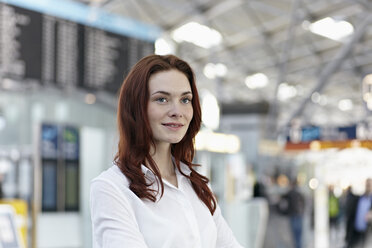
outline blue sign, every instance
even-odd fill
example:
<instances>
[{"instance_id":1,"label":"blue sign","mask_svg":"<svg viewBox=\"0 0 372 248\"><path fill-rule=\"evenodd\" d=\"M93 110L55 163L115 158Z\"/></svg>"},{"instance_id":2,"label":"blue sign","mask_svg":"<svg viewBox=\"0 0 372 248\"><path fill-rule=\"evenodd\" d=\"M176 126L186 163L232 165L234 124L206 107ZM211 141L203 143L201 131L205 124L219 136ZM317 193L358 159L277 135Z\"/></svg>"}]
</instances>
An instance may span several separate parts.
<instances>
[{"instance_id":1,"label":"blue sign","mask_svg":"<svg viewBox=\"0 0 372 248\"><path fill-rule=\"evenodd\" d=\"M293 143L308 142L315 140L341 141L344 140L351 140L361 138L357 136L357 125L351 125L353 126L337 127L331 127L333 126L323 127L311 126L303 127L291 128L287 137L287 141L289 141Z\"/></svg>"},{"instance_id":2,"label":"blue sign","mask_svg":"<svg viewBox=\"0 0 372 248\"><path fill-rule=\"evenodd\" d=\"M356 133L357 133L356 129L357 131L356 125L352 125L354 126L343 127L339 127L338 130L341 135L343 135L343 139L344 138L348 140L356 139L357 137Z\"/></svg>"},{"instance_id":3,"label":"blue sign","mask_svg":"<svg viewBox=\"0 0 372 248\"><path fill-rule=\"evenodd\" d=\"M319 140L320 138L320 128L318 127L304 127L306 128L302 128L302 136L301 140L304 142L315 140Z\"/></svg>"},{"instance_id":4,"label":"blue sign","mask_svg":"<svg viewBox=\"0 0 372 248\"><path fill-rule=\"evenodd\" d=\"M63 149L64 159L73 160L78 160L79 156L79 131L77 128L69 126L65 126L63 132Z\"/></svg>"},{"instance_id":5,"label":"blue sign","mask_svg":"<svg viewBox=\"0 0 372 248\"><path fill-rule=\"evenodd\" d=\"M57 159L58 155L59 146L58 145L58 135L59 131L58 126L50 124L43 124L41 130L42 139L41 142L41 153L43 158L53 159Z\"/></svg>"}]
</instances>

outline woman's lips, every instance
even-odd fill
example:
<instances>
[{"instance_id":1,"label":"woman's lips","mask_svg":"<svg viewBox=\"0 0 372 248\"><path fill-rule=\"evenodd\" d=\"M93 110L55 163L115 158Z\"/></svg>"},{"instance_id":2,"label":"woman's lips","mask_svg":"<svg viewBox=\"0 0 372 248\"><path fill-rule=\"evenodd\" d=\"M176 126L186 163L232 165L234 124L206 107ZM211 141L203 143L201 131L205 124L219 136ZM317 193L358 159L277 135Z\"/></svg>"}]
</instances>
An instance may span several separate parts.
<instances>
[{"instance_id":1,"label":"woman's lips","mask_svg":"<svg viewBox=\"0 0 372 248\"><path fill-rule=\"evenodd\" d=\"M177 130L183 127L183 124L177 123L163 123L162 125L168 128L169 129L173 130Z\"/></svg>"}]
</instances>

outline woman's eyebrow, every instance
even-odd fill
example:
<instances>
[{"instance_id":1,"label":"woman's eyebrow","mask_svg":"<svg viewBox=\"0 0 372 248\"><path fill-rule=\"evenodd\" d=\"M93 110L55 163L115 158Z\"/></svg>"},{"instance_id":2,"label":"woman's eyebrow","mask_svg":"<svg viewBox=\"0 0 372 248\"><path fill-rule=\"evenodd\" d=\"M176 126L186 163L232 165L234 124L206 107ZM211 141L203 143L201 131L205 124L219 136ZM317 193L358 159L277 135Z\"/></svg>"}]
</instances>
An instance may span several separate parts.
<instances>
[{"instance_id":1,"label":"woman's eyebrow","mask_svg":"<svg viewBox=\"0 0 372 248\"><path fill-rule=\"evenodd\" d=\"M183 96L184 95L191 94L192 96L192 92L190 91L188 91L181 94Z\"/></svg>"},{"instance_id":2,"label":"woman's eyebrow","mask_svg":"<svg viewBox=\"0 0 372 248\"><path fill-rule=\"evenodd\" d=\"M158 94L171 95L169 92L163 91L157 91L155 92L150 95ZM184 96L183 95L191 94L192 96L192 92L190 91L185 91L187 92L184 92L180 95Z\"/></svg>"},{"instance_id":3,"label":"woman's eyebrow","mask_svg":"<svg viewBox=\"0 0 372 248\"><path fill-rule=\"evenodd\" d=\"M170 93L165 91L157 91L151 94L152 95L157 94L161 94L170 95Z\"/></svg>"}]
</instances>

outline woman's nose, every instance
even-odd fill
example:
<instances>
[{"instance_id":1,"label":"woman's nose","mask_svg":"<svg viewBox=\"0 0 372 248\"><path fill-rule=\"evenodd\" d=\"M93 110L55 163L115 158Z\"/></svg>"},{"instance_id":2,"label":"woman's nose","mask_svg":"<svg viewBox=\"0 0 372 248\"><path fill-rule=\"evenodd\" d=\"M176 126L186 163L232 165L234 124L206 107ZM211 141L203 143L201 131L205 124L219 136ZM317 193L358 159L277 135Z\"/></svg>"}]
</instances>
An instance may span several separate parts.
<instances>
[{"instance_id":1,"label":"woman's nose","mask_svg":"<svg viewBox=\"0 0 372 248\"><path fill-rule=\"evenodd\" d=\"M180 104L177 103L173 103L173 105L172 103L169 111L169 115L172 117L182 117L182 109L180 105Z\"/></svg>"}]
</instances>

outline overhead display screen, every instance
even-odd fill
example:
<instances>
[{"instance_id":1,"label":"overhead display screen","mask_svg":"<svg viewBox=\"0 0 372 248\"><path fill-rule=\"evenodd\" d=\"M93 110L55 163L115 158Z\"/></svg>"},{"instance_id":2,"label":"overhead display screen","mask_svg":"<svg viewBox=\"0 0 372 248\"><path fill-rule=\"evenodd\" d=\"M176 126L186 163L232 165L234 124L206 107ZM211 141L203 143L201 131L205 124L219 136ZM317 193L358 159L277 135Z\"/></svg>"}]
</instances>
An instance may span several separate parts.
<instances>
[{"instance_id":1,"label":"overhead display screen","mask_svg":"<svg viewBox=\"0 0 372 248\"><path fill-rule=\"evenodd\" d=\"M41 79L41 55L42 51L41 40L42 35L41 28L41 15L35 12L15 7L0 3L0 73L5 77L10 77L18 79L28 78L37 79Z\"/></svg>"},{"instance_id":2,"label":"overhead display screen","mask_svg":"<svg viewBox=\"0 0 372 248\"><path fill-rule=\"evenodd\" d=\"M131 37L75 22L54 16L3 3L0 3L0 73L2 77L18 80L23 82L36 81L43 85L51 85L61 88L77 87L91 91L101 90L116 94L124 78L134 63L144 56L154 53L154 42Z\"/></svg>"}]
</instances>

